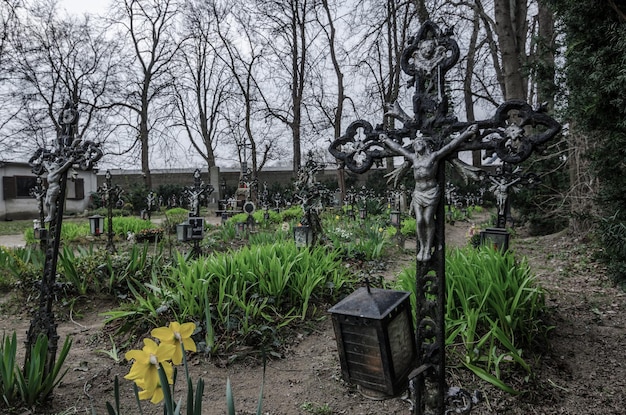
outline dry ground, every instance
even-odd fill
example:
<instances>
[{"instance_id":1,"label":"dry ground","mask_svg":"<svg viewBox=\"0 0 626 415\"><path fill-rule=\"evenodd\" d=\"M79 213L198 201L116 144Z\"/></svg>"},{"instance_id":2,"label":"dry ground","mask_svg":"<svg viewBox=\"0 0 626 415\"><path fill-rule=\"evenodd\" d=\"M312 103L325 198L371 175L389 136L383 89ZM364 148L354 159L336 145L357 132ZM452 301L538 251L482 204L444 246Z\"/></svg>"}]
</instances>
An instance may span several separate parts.
<instances>
[{"instance_id":1,"label":"dry ground","mask_svg":"<svg viewBox=\"0 0 626 415\"><path fill-rule=\"evenodd\" d=\"M591 415L626 414L626 295L612 286L605 276L603 269L592 260L584 242L562 234L537 238L514 237L511 248L518 254L527 256L540 281L549 292L547 300L554 329L544 353L535 364L537 376L527 384L525 393L518 397L509 396L476 379L467 372L450 369L449 384L483 390L485 399L471 414L570 414ZM308 414L410 414L410 404L400 398L377 401L366 398L341 379L336 344L330 320L326 318L299 329L299 333L282 358L268 361L262 412L270 415ZM58 315L60 339L71 334L74 343L67 361L69 372L55 392L49 407L32 411L20 411L19 414L91 414L92 405L98 415L106 414L104 403L113 400L113 380L116 375L120 376L124 414L139 414L132 397L131 383L121 378L128 372L129 365L124 362L118 364L98 349L109 350L112 346L107 334L103 333L101 312L107 305L86 299L80 315ZM206 381L204 414L225 414L225 379L231 379L238 414L255 414L262 374L262 366L252 358L230 364L223 360L209 360L197 355L191 361L192 378L202 377ZM30 315L0 315L0 331L16 330L23 338L29 325ZM465 243L465 234L470 224L458 223L447 228L448 245ZM161 408L146 403L143 414L163 414ZM408 257L390 259L390 267L405 260L415 253L407 253Z\"/></svg>"}]
</instances>

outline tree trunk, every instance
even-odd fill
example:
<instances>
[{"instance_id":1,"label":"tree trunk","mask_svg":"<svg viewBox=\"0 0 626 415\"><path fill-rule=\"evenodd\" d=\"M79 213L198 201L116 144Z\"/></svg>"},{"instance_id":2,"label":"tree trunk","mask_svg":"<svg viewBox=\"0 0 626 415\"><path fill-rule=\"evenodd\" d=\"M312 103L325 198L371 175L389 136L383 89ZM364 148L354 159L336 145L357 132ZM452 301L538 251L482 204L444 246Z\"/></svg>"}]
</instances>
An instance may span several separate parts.
<instances>
[{"instance_id":1,"label":"tree trunk","mask_svg":"<svg viewBox=\"0 0 626 415\"><path fill-rule=\"evenodd\" d=\"M526 100L526 84L522 74L522 69L526 59L525 51L526 29L527 25L526 21L527 9L526 2L511 0L496 0L494 3L494 10L496 25L496 31L500 48L503 72L504 84L504 90L503 92L505 100L516 99Z\"/></svg>"},{"instance_id":2,"label":"tree trunk","mask_svg":"<svg viewBox=\"0 0 626 415\"><path fill-rule=\"evenodd\" d=\"M569 150L568 162L570 185L569 200L570 198L570 213L569 230L576 235L584 235L588 233L593 226L593 222L595 205L594 200L598 190L598 182L593 178L588 155L593 150L590 143L597 142L584 134L578 131L574 123L570 123L570 129L571 133L568 136L568 146Z\"/></svg>"},{"instance_id":3,"label":"tree trunk","mask_svg":"<svg viewBox=\"0 0 626 415\"><path fill-rule=\"evenodd\" d=\"M142 110L140 114L140 126L139 137L141 144L141 168L145 187L150 190L152 186L151 174L149 164L149 140L148 117L148 103L144 102L142 105Z\"/></svg>"},{"instance_id":4,"label":"tree trunk","mask_svg":"<svg viewBox=\"0 0 626 415\"><path fill-rule=\"evenodd\" d=\"M536 53L537 65L536 79L537 87L537 100L540 104L546 102L549 109L554 109L554 98L556 93L555 76L555 58L554 54L555 46L554 23L554 17L552 12L547 6L540 2L538 6L538 40Z\"/></svg>"},{"instance_id":5,"label":"tree trunk","mask_svg":"<svg viewBox=\"0 0 626 415\"><path fill-rule=\"evenodd\" d=\"M473 100L472 85L475 63L476 47L478 35L480 27L479 22L479 16L477 14L473 20L473 26L468 49L467 63L463 85L464 101L467 121L471 122L475 121L474 104ZM482 167L482 154L481 150L474 150L472 153L472 165L476 167Z\"/></svg>"}]
</instances>

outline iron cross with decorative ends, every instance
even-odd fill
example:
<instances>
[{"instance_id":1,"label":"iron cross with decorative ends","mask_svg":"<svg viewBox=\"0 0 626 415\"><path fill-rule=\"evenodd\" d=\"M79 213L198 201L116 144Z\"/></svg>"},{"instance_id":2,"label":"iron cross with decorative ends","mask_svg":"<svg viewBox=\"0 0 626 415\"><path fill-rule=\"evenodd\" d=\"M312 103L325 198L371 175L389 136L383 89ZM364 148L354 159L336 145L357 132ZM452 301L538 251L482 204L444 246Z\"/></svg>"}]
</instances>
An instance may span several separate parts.
<instances>
[{"instance_id":1,"label":"iron cross with decorative ends","mask_svg":"<svg viewBox=\"0 0 626 415\"><path fill-rule=\"evenodd\" d=\"M493 193L496 199L497 211L497 228L506 228L507 217L510 215L509 197L511 190L515 192L519 190L519 186L527 186L532 187L541 182L541 178L534 173L522 173L519 166L515 171L511 171L510 165L505 163L497 169L497 173L487 175L485 179L490 186L489 190Z\"/></svg>"},{"instance_id":2,"label":"iron cross with decorative ends","mask_svg":"<svg viewBox=\"0 0 626 415\"><path fill-rule=\"evenodd\" d=\"M214 187L210 184L205 184L201 179L201 173L199 169L194 170L194 185L185 187L184 194L188 200L190 209L193 213L193 217L200 217L200 199L207 197L214 191Z\"/></svg>"},{"instance_id":3,"label":"iron cross with decorative ends","mask_svg":"<svg viewBox=\"0 0 626 415\"><path fill-rule=\"evenodd\" d=\"M500 105L492 118L474 122L461 122L448 113L448 100L445 88L445 73L456 64L459 57L459 48L450 31L442 32L434 22L426 22L409 42L401 57L401 67L410 78L407 86L415 88L412 100L413 115L408 115L397 102L387 105L385 116L401 122L401 128L385 128L381 125L374 127L366 120L357 120L349 125L345 134L330 144L329 151L341 165L357 173L364 173L382 159L395 156L405 157L404 165L387 176L396 181L404 172L413 171L415 186L412 195L412 203L417 221L416 288L416 342L418 358L417 367L409 377L415 403L415 414L469 413L472 405L445 409L447 405L456 405L460 400L454 396L469 396L459 388L448 388L445 379L445 215L444 205L445 175L444 162L449 161L463 176L478 179L487 174L458 160L457 152L468 150L482 150L495 155L505 163L517 164L527 159L534 150L558 134L562 126L545 112L544 108L534 109L524 101L512 100Z\"/></svg>"},{"instance_id":4,"label":"iron cross with decorative ends","mask_svg":"<svg viewBox=\"0 0 626 415\"><path fill-rule=\"evenodd\" d=\"M42 377L50 376L54 369L58 339L52 306L52 302L55 297L54 290L64 208L65 202L68 171L72 169L90 170L103 154L98 144L90 141L75 140L79 116L75 103L68 101L64 106L58 118L57 138L53 149L39 148L34 154L29 161L33 173L39 176L45 173L48 184L45 196L45 202L48 212L45 222L49 222L49 228L47 233L45 261L40 290L40 304L33 317L27 334L25 362L30 362L32 348L40 335L46 336L49 342L49 346Z\"/></svg>"}]
</instances>

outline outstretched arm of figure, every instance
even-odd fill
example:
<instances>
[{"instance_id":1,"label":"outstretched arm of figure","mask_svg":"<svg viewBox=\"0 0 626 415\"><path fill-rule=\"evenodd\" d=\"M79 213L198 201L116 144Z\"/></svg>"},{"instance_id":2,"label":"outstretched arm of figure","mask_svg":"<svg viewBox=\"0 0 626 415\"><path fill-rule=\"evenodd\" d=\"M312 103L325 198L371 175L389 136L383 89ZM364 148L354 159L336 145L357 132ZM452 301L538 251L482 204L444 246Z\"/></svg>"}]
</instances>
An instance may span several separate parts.
<instances>
[{"instance_id":1,"label":"outstretched arm of figure","mask_svg":"<svg viewBox=\"0 0 626 415\"><path fill-rule=\"evenodd\" d=\"M506 187L507 189L515 184L521 180L521 177L520 179L519 177L507 184L506 183Z\"/></svg>"},{"instance_id":2,"label":"outstretched arm of figure","mask_svg":"<svg viewBox=\"0 0 626 415\"><path fill-rule=\"evenodd\" d=\"M445 145L440 149L434 153L436 157L444 157L453 152L462 142L467 141L471 138L473 138L478 130L478 124L471 124L465 131Z\"/></svg>"},{"instance_id":3,"label":"outstretched arm of figure","mask_svg":"<svg viewBox=\"0 0 626 415\"><path fill-rule=\"evenodd\" d=\"M493 183L494 183L495 186L499 186L501 183L494 178L495 177L489 176L488 175L488 179Z\"/></svg>"},{"instance_id":4,"label":"outstretched arm of figure","mask_svg":"<svg viewBox=\"0 0 626 415\"><path fill-rule=\"evenodd\" d=\"M59 166L58 171L57 169L56 174L61 174L67 170L73 165L74 161L71 157L70 159L66 161L66 162Z\"/></svg>"},{"instance_id":5,"label":"outstretched arm of figure","mask_svg":"<svg viewBox=\"0 0 626 415\"><path fill-rule=\"evenodd\" d=\"M384 144L399 155L401 155L409 159L413 157L413 154L397 142L393 140L386 136L383 140Z\"/></svg>"}]
</instances>

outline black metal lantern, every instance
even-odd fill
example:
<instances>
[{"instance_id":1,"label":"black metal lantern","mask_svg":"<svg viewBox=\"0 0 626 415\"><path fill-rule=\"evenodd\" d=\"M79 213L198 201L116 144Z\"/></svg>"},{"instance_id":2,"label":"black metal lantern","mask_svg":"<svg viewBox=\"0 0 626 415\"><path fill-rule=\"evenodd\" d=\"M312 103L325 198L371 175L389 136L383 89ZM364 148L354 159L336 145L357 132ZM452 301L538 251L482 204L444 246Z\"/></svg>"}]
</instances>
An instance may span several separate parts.
<instances>
[{"instance_id":1,"label":"black metal lantern","mask_svg":"<svg viewBox=\"0 0 626 415\"><path fill-rule=\"evenodd\" d=\"M348 382L356 384L368 390L382 393L389 396L394 396L406 389L408 385L408 375L414 367L417 355L414 339L414 333L408 292L372 288L368 286L360 288L330 309L336 338L343 378Z\"/></svg>"},{"instance_id":2,"label":"black metal lantern","mask_svg":"<svg viewBox=\"0 0 626 415\"><path fill-rule=\"evenodd\" d=\"M400 211L394 210L390 212L390 217L391 225L399 229L401 220L401 215Z\"/></svg>"},{"instance_id":3,"label":"black metal lantern","mask_svg":"<svg viewBox=\"0 0 626 415\"><path fill-rule=\"evenodd\" d=\"M184 222L182 223L181 223L176 226L177 238L178 241L185 242L192 240L191 233L192 228L188 222Z\"/></svg>"},{"instance_id":4,"label":"black metal lantern","mask_svg":"<svg viewBox=\"0 0 626 415\"><path fill-rule=\"evenodd\" d=\"M306 247L312 245L314 236L312 227L305 225L300 225L293 228L294 238L295 243L298 248Z\"/></svg>"},{"instance_id":5,"label":"black metal lantern","mask_svg":"<svg viewBox=\"0 0 626 415\"><path fill-rule=\"evenodd\" d=\"M99 236L103 233L104 229L104 216L98 215L94 215L89 217L90 231L91 235L98 236Z\"/></svg>"},{"instance_id":6,"label":"black metal lantern","mask_svg":"<svg viewBox=\"0 0 626 415\"><path fill-rule=\"evenodd\" d=\"M510 234L506 229L502 228L488 228L480 232L480 237L481 245L490 247L503 253L507 251L509 246L509 242Z\"/></svg>"},{"instance_id":7,"label":"black metal lantern","mask_svg":"<svg viewBox=\"0 0 626 415\"><path fill-rule=\"evenodd\" d=\"M38 219L35 219L33 222L34 238L41 241L45 241L47 238L47 230L45 226L41 226L42 222Z\"/></svg>"},{"instance_id":8,"label":"black metal lantern","mask_svg":"<svg viewBox=\"0 0 626 415\"><path fill-rule=\"evenodd\" d=\"M367 210L365 206L359 208L359 217L361 220L365 220L367 216Z\"/></svg>"},{"instance_id":9,"label":"black metal lantern","mask_svg":"<svg viewBox=\"0 0 626 415\"><path fill-rule=\"evenodd\" d=\"M46 228L39 228L34 230L34 238L43 242L45 242L46 241L48 236L48 232Z\"/></svg>"}]
</instances>

